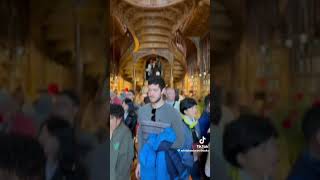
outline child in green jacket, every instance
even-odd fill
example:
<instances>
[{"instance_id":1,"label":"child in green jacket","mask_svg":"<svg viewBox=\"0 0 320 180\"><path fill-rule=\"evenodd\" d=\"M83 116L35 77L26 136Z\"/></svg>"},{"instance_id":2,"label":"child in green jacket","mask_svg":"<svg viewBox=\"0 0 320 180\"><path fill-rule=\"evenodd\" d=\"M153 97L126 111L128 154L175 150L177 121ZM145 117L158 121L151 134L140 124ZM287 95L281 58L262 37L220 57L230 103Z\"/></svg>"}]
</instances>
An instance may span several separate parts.
<instances>
[{"instance_id":1,"label":"child in green jacket","mask_svg":"<svg viewBox=\"0 0 320 180\"><path fill-rule=\"evenodd\" d=\"M130 178L131 166L133 161L134 153L134 149L133 140L131 132L127 126L123 123L124 111L123 106L111 104L110 107L110 180L129 180Z\"/></svg>"}]
</instances>

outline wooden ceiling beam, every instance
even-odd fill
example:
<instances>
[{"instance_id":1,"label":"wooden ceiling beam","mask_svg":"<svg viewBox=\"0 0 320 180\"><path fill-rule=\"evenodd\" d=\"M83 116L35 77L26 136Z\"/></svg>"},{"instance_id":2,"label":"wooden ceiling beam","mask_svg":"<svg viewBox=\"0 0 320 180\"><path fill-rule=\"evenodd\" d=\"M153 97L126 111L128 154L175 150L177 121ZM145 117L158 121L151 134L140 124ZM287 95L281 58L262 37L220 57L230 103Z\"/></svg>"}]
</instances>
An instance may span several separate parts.
<instances>
[{"instance_id":1,"label":"wooden ceiling beam","mask_svg":"<svg viewBox=\"0 0 320 180\"><path fill-rule=\"evenodd\" d=\"M162 43L156 42L158 43L145 43L141 44L140 49L152 49L157 48L162 49L160 48L167 49L169 48L169 45L166 43Z\"/></svg>"},{"instance_id":2,"label":"wooden ceiling beam","mask_svg":"<svg viewBox=\"0 0 320 180\"><path fill-rule=\"evenodd\" d=\"M168 12L161 12L145 13L141 13L143 12L133 15L135 16L129 17L129 21L134 25L139 21L146 19L149 20L156 20L161 19L167 21L171 23L173 23L175 22L175 18L176 14Z\"/></svg>"},{"instance_id":3,"label":"wooden ceiling beam","mask_svg":"<svg viewBox=\"0 0 320 180\"><path fill-rule=\"evenodd\" d=\"M138 33L140 33L138 32L144 29L164 29L165 31L169 31L171 30L170 27L167 26L162 24L155 24L153 25L147 25L141 26L138 28L134 30Z\"/></svg>"}]
</instances>

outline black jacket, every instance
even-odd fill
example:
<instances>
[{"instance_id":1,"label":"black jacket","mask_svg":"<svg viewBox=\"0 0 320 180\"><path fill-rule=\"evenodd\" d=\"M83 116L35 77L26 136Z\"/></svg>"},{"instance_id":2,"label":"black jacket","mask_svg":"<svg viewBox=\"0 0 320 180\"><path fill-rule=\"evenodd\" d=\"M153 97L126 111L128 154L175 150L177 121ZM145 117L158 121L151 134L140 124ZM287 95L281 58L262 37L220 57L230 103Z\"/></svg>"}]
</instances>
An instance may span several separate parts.
<instances>
[{"instance_id":1,"label":"black jacket","mask_svg":"<svg viewBox=\"0 0 320 180\"><path fill-rule=\"evenodd\" d=\"M136 125L137 123L137 115L136 113L132 111L131 113L130 111L124 122L131 131L132 132L132 136L135 137L136 133L135 132Z\"/></svg>"}]
</instances>

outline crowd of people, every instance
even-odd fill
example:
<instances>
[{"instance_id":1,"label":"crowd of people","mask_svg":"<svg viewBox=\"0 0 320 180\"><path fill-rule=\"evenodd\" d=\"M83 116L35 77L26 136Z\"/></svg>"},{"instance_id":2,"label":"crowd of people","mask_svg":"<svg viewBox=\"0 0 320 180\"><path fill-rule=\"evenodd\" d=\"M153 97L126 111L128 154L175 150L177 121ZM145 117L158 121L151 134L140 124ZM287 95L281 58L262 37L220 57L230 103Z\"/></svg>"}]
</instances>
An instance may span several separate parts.
<instances>
[{"instance_id":1,"label":"crowd of people","mask_svg":"<svg viewBox=\"0 0 320 180\"><path fill-rule=\"evenodd\" d=\"M302 117L301 130L305 140L305 146L293 164L290 165L289 171L285 171L285 175L280 175L282 158L280 153L279 128L267 113L254 108L250 108L248 104L240 104L232 94L224 94L219 87L215 87L208 96L203 97L204 107L200 117L196 114L199 101L187 96L181 98L175 89L166 87L162 77L151 77L148 82L147 103L135 102L134 93L128 93L135 108L130 108L134 118L128 118L127 97L114 101L116 97L111 98L112 107L123 110L117 117L127 127L126 134L131 135L131 146L135 149L130 149L126 156L121 156L126 158L118 159L119 155L111 157L118 158L114 171L109 172L118 178L126 169L128 174L131 170L131 179L162 179L210 179L210 177L223 180L275 180L279 179L298 180L315 180L320 178L319 164L320 140L320 107L319 103L311 104ZM209 145L213 150L210 175L210 152L197 152L197 145L202 139L206 139L205 144ZM132 127L131 119L136 119L136 128ZM116 101L122 101L126 103L116 105ZM122 141L127 145L128 137ZM125 167L116 165L121 162ZM111 110L110 117L115 116ZM210 107L210 101L214 104ZM114 135L110 134L112 140Z\"/></svg>"},{"instance_id":2,"label":"crowd of people","mask_svg":"<svg viewBox=\"0 0 320 180\"><path fill-rule=\"evenodd\" d=\"M276 180L281 160L278 140L281 135L271 119L264 114L260 114L242 107L227 96L223 96L217 87L199 101L191 96L182 96L177 89L166 87L163 79L159 76L153 76L148 79L147 91L136 92L132 90L126 90L119 95L114 92L110 92L110 102L100 96L100 90L86 105L82 105L74 92L68 90L51 92L47 91L40 91L35 101L31 104L26 101L20 90L11 94L4 90L0 90L0 179L19 180L101 180L105 179L118 180L137 179L146 180L187 179L200 180L213 178L223 180L234 179L234 169L238 173L237 178L241 180ZM316 180L320 178L319 166L320 162L320 106L318 102L309 107L302 118L301 129L305 139L305 147L286 175L285 179L292 180ZM210 147L214 149L211 155ZM110 168L108 172L108 161Z\"/></svg>"},{"instance_id":3,"label":"crowd of people","mask_svg":"<svg viewBox=\"0 0 320 180\"><path fill-rule=\"evenodd\" d=\"M106 170L108 158L107 153L106 138L102 138L98 134L103 134L107 138L107 130L103 133L93 133L82 129L80 124L81 120L85 115L81 116L81 108L80 101L76 94L72 91L67 90L50 92L50 90L40 91L35 101L31 103L26 101L22 91L17 91L12 94L1 89L0 97L0 179L17 180L96 180L109 178ZM99 116L91 116L91 121L104 121L103 129L106 129L108 116L104 113L99 120L94 118ZM106 112L107 107L105 102L100 105L100 112Z\"/></svg>"},{"instance_id":4,"label":"crowd of people","mask_svg":"<svg viewBox=\"0 0 320 180\"><path fill-rule=\"evenodd\" d=\"M215 126L213 136L216 149L214 156L213 173L218 179L232 179L230 172L232 167L237 169L239 173L238 179L243 180L272 180L279 179L278 173L281 168L280 163L281 159L280 154L280 146L278 142L279 132L270 119L254 114L240 114L236 119L226 124L222 130L218 127L220 122L214 125ZM319 163L319 148L320 143L319 139L320 131L320 126L319 122L320 114L320 106L314 105L305 112L302 122L302 131L305 138L306 145L301 154L291 168L290 172L286 175L286 179L291 180L315 180L320 178Z\"/></svg>"},{"instance_id":5,"label":"crowd of people","mask_svg":"<svg viewBox=\"0 0 320 180\"><path fill-rule=\"evenodd\" d=\"M320 142L318 138L320 134L320 108L319 103L311 103L307 109L302 115L300 131L305 140L305 145L301 150L300 154L290 166L288 171L283 172L283 162L286 158L281 156L286 155L291 151L297 151L294 149L286 149L285 154L281 153L280 149L287 145L279 140L283 134L280 134L280 128L274 123L278 121L273 119L271 114L266 113L258 108L250 108L249 104L240 103L234 94L226 94L221 91L221 88L215 87L212 96L213 107L212 118L212 135L213 139L212 143L214 148L212 166L212 175L217 179L231 180L235 179L244 180L275 180L279 179L296 180L315 180L320 178L319 163L320 163L319 152Z\"/></svg>"},{"instance_id":6,"label":"crowd of people","mask_svg":"<svg viewBox=\"0 0 320 180\"><path fill-rule=\"evenodd\" d=\"M165 86L165 81L159 76L153 76L148 79L148 89L146 94L138 95L143 101L137 99L137 93L132 90L123 91L118 97L114 92L110 92L110 127L111 173L111 179L128 179L127 175L131 173L131 179L151 180L182 179L188 180L191 176L192 180L210 179L210 157L207 151L196 151L196 147L201 139L205 140L200 145L208 145L210 141L210 95L203 97L204 107L199 118L199 102L191 97L183 97L179 96L178 90Z\"/></svg>"}]
</instances>

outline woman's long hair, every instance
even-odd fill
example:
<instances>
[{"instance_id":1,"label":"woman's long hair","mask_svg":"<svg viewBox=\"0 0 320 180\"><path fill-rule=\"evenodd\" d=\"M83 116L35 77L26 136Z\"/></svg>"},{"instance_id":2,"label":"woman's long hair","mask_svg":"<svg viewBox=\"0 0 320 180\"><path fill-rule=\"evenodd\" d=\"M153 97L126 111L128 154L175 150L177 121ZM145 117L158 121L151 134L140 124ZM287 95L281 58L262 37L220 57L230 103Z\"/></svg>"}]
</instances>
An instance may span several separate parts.
<instances>
[{"instance_id":1,"label":"woman's long hair","mask_svg":"<svg viewBox=\"0 0 320 180\"><path fill-rule=\"evenodd\" d=\"M126 98L123 102L127 105L128 105L128 112L129 114L134 113L135 113L135 107L133 101L130 99Z\"/></svg>"},{"instance_id":2,"label":"woman's long hair","mask_svg":"<svg viewBox=\"0 0 320 180\"><path fill-rule=\"evenodd\" d=\"M133 136L137 135L136 134L135 131L137 123L137 116L136 109L133 102L129 99L125 99L123 102L127 105L128 105L128 114L127 118L129 119L124 119L124 123L128 126L131 131Z\"/></svg>"}]
</instances>

